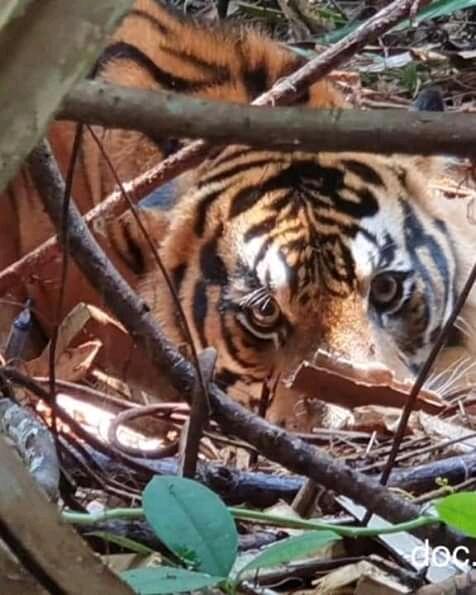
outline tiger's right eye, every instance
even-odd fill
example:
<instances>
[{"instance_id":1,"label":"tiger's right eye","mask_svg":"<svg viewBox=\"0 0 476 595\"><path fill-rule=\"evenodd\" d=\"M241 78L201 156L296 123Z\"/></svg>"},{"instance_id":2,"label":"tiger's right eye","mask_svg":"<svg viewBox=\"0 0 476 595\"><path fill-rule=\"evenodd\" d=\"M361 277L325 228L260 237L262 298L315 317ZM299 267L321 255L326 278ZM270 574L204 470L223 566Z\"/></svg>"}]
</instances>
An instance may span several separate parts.
<instances>
[{"instance_id":1,"label":"tiger's right eye","mask_svg":"<svg viewBox=\"0 0 476 595\"><path fill-rule=\"evenodd\" d=\"M261 328L269 328L275 325L279 320L281 312L279 306L275 300L269 297L265 302L261 303L249 308L250 321Z\"/></svg>"}]
</instances>

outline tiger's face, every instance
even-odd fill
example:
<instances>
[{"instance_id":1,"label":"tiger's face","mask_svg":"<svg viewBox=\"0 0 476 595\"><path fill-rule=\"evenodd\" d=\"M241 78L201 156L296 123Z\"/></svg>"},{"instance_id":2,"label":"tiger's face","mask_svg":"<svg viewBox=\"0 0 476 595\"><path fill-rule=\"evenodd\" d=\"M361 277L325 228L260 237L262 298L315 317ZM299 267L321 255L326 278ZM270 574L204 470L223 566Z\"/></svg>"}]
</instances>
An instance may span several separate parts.
<instances>
[{"instance_id":1,"label":"tiger's face","mask_svg":"<svg viewBox=\"0 0 476 595\"><path fill-rule=\"evenodd\" d=\"M171 269L194 339L200 349L210 344L218 349L217 383L244 401L259 397L264 381L288 375L303 359L311 359L318 348L345 357L358 364L379 360L406 377L419 370L442 324L451 311L455 298L455 270L451 238L443 221L432 216L426 178L412 158L351 154L329 154L281 153L230 146L201 168L198 182L173 211L170 229L162 249Z\"/></svg>"}]
</instances>

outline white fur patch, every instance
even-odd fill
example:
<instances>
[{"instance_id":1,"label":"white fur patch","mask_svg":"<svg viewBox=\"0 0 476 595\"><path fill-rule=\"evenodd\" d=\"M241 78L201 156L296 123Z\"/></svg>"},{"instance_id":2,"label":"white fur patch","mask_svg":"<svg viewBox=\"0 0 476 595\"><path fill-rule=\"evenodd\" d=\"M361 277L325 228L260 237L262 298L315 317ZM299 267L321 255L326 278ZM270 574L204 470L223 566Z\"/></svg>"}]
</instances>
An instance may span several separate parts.
<instances>
[{"instance_id":1,"label":"white fur patch","mask_svg":"<svg viewBox=\"0 0 476 595\"><path fill-rule=\"evenodd\" d=\"M265 286L269 283L271 288L277 290L288 286L288 268L282 256L274 245L270 245L267 250L264 256L257 265L256 273L262 285ZM263 244L264 238L254 238L243 245L243 253L244 259L250 268L252 268Z\"/></svg>"}]
</instances>

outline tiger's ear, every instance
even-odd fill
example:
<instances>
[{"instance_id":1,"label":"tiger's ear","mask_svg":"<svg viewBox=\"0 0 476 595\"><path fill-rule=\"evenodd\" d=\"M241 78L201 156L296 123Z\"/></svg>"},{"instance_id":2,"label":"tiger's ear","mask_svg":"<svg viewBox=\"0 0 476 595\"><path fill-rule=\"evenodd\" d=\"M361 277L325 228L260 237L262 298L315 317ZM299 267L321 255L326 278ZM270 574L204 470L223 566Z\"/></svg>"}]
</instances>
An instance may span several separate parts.
<instances>
[{"instance_id":1,"label":"tiger's ear","mask_svg":"<svg viewBox=\"0 0 476 595\"><path fill-rule=\"evenodd\" d=\"M446 110L442 93L440 87L428 87L420 92L409 109L412 111L429 111L442 112ZM414 165L420 173L426 176L431 177L445 169L447 159L439 156L416 156L411 158Z\"/></svg>"}]
</instances>

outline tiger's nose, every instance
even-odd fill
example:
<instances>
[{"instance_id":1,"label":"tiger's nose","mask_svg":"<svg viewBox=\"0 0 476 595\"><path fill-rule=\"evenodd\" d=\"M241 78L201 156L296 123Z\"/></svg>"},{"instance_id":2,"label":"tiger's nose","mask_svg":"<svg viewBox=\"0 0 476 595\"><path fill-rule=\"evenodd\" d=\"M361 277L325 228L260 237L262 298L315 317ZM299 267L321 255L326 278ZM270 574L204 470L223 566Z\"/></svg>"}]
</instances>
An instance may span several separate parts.
<instances>
[{"instance_id":1,"label":"tiger's nose","mask_svg":"<svg viewBox=\"0 0 476 595\"><path fill-rule=\"evenodd\" d=\"M319 343L318 348L325 351L329 354L344 358L353 363L362 364L379 360L382 355L381 350L376 341L376 335L374 326L371 321L363 299L360 295L353 294L343 299L334 299L330 296L325 297L320 304L319 319Z\"/></svg>"}]
</instances>

